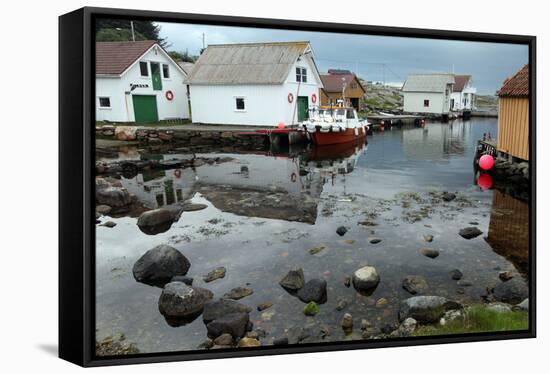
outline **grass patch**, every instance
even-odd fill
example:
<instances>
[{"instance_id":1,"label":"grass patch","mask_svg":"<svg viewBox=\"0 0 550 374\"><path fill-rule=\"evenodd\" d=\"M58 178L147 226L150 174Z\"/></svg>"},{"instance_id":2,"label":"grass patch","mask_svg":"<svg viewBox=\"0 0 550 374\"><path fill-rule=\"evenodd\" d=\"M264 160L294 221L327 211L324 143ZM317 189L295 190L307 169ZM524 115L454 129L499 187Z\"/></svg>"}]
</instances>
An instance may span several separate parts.
<instances>
[{"instance_id":1,"label":"grass patch","mask_svg":"<svg viewBox=\"0 0 550 374\"><path fill-rule=\"evenodd\" d=\"M465 308L465 318L449 321L445 326L437 325L430 325L420 326L413 335L418 336L446 335L470 333L527 330L529 327L529 317L528 312L524 311L500 312L493 311L482 305L476 305Z\"/></svg>"}]
</instances>

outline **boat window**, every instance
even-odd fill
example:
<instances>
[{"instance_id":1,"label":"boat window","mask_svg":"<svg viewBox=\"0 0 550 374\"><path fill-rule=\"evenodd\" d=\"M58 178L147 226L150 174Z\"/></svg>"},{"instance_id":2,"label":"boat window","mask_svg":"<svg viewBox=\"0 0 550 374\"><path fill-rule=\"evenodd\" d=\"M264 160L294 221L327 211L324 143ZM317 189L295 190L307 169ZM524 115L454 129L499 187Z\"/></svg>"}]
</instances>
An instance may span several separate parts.
<instances>
[{"instance_id":1,"label":"boat window","mask_svg":"<svg viewBox=\"0 0 550 374\"><path fill-rule=\"evenodd\" d=\"M347 110L347 113L346 118L349 119L355 119L355 115L353 110Z\"/></svg>"}]
</instances>

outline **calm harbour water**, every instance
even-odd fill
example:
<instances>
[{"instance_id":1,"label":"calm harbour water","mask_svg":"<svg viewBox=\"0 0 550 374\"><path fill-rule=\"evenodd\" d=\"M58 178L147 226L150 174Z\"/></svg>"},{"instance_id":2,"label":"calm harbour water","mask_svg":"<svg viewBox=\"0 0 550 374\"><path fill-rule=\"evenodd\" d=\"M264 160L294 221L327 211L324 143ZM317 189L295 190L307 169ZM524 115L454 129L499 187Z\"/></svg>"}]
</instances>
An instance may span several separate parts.
<instances>
[{"instance_id":1,"label":"calm harbour water","mask_svg":"<svg viewBox=\"0 0 550 374\"><path fill-rule=\"evenodd\" d=\"M183 213L167 232L147 236L136 226L136 216L102 217L102 222L110 220L118 224L112 228L96 226L96 317L97 339L122 333L143 352L194 350L206 337L206 328L200 317L188 325L172 328L158 311L158 299L162 289L135 282L132 273L132 265L146 251L160 244L168 244L180 250L192 263L188 276L194 277L194 286L209 288L217 299L234 287L248 285L255 293L239 301L254 308L250 315L253 325L268 332L263 345L313 320L330 328L329 341L361 338L355 333L347 336L339 326L344 312L352 314L356 327L365 318L376 328L396 323L399 301L411 296L400 286L405 275L423 275L430 285L427 294L444 296L465 303L480 302L486 288L497 284L499 271L508 270L516 275L523 270L527 252L527 205L497 191L481 190L476 184L473 167L476 142L485 132L497 137L497 119L473 119L469 121L456 120L449 123L427 123L425 128L406 128L376 133L368 138L368 144L327 149L293 150L288 154L256 153L196 153L197 157L226 157L231 161L185 169L157 171L120 179L122 183L148 210L187 199L208 205L205 210ZM305 304L281 288L278 283L291 267L303 267L306 279L325 278L328 284L328 299L317 316L308 318L302 312ZM364 296L345 286L342 279L367 263L377 268L382 280L372 295ZM118 154L119 158L190 158L191 153L174 149L168 154L155 154L146 149L128 148ZM467 241L458 235L458 230L475 222L484 235ZM225 278L204 284L202 276L220 265L228 268ZM448 276L452 269L460 269L473 286L461 288ZM454 202L433 202L433 193L454 192L459 196ZM418 253L424 246L440 250L440 256L433 260ZM273 302L272 308L259 313L254 306L264 302ZM335 233L340 225L350 229L342 238ZM321 246L326 247L317 254L310 254L309 249ZM369 244L369 236L383 239L379 244ZM375 222L375 226L358 225L366 219ZM434 242L426 243L422 236L434 235ZM336 307L344 299L347 307L339 312ZM375 305L382 297L388 301L385 305Z\"/></svg>"}]
</instances>

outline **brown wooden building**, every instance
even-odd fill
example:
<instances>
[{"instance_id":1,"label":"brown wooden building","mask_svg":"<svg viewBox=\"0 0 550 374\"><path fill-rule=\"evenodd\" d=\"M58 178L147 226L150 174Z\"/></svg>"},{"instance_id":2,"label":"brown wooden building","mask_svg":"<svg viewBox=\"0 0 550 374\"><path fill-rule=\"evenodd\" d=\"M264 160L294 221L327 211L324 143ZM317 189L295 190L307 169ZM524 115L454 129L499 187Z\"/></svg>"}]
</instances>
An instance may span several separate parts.
<instances>
[{"instance_id":1,"label":"brown wooden building","mask_svg":"<svg viewBox=\"0 0 550 374\"><path fill-rule=\"evenodd\" d=\"M502 152L514 157L524 160L529 160L529 67L526 65L512 77L506 80L498 93L499 98L498 133L497 151Z\"/></svg>"},{"instance_id":2,"label":"brown wooden building","mask_svg":"<svg viewBox=\"0 0 550 374\"><path fill-rule=\"evenodd\" d=\"M324 87L320 89L321 106L337 105L337 100L344 99L346 104L353 106L357 110L359 110L360 99L365 95L366 91L355 74L347 70L342 70L330 69L328 73L320 76Z\"/></svg>"}]
</instances>

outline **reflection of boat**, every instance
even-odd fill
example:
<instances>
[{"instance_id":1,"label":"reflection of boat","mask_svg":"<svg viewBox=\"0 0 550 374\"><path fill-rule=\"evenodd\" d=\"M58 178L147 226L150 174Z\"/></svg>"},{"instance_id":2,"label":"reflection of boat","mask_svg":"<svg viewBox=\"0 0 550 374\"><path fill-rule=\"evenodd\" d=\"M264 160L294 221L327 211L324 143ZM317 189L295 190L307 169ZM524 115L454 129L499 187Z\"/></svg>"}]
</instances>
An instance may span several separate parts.
<instances>
[{"instance_id":1,"label":"reflection of boat","mask_svg":"<svg viewBox=\"0 0 550 374\"><path fill-rule=\"evenodd\" d=\"M352 156L357 153L358 148L362 150L366 142L365 143L365 138L360 138L349 142L329 145L321 147L313 147L308 157L309 160L323 160L328 159L335 160Z\"/></svg>"},{"instance_id":2,"label":"reflection of boat","mask_svg":"<svg viewBox=\"0 0 550 374\"><path fill-rule=\"evenodd\" d=\"M310 118L302 123L304 129L313 143L317 145L328 145L349 142L365 138L368 130L368 122L359 119L356 110L352 107L321 107L318 111L314 112Z\"/></svg>"}]
</instances>

